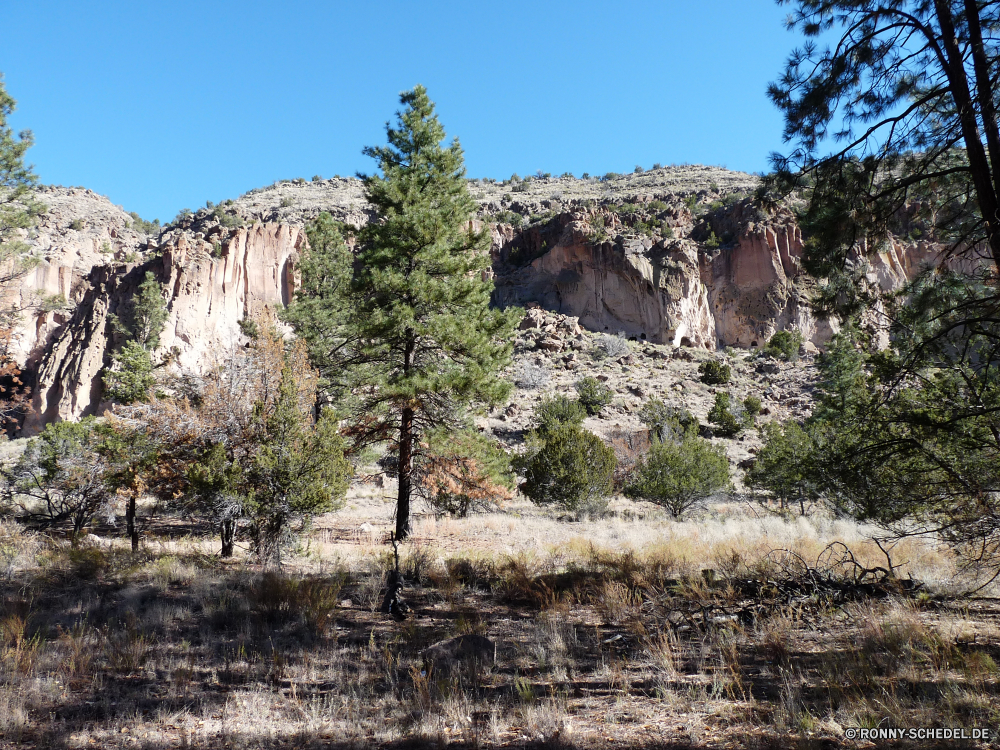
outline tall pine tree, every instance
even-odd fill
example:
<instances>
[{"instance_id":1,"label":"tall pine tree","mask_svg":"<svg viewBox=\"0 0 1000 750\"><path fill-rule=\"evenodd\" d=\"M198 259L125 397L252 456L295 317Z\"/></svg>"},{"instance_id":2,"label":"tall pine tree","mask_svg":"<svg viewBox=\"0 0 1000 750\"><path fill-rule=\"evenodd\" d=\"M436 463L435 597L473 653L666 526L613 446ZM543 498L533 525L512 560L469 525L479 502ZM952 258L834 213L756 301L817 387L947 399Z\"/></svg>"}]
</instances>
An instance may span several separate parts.
<instances>
[{"instance_id":1,"label":"tall pine tree","mask_svg":"<svg viewBox=\"0 0 1000 750\"><path fill-rule=\"evenodd\" d=\"M22 308L13 301L19 296L12 293L22 278L38 261L24 240L24 233L33 231L38 217L47 209L36 197L35 187L37 179L30 166L25 164L24 157L34 140L29 130L15 135L8 123L8 117L15 111L15 100L7 93L0 73L0 429L14 426L24 414L28 406L30 392L21 379L21 373L13 355L14 333Z\"/></svg>"},{"instance_id":2,"label":"tall pine tree","mask_svg":"<svg viewBox=\"0 0 1000 750\"><path fill-rule=\"evenodd\" d=\"M366 197L378 215L358 233L354 258L327 216L310 228L311 249L302 266L302 287L286 316L309 345L311 357L347 414L354 449L383 442L394 448L399 482L395 538L400 541L410 535L410 502L415 489L415 461L420 462L421 436L436 426L460 426L471 404L501 402L509 392L509 385L496 375L510 360L512 333L521 315L519 310L499 311L488 306L493 283L484 277L490 262L488 232L473 229L475 205L466 186L463 152L457 140L444 147L445 132L422 85L400 96L404 109L398 113L396 126L387 125L388 145L363 150L376 161L381 174L363 176Z\"/></svg>"}]
</instances>

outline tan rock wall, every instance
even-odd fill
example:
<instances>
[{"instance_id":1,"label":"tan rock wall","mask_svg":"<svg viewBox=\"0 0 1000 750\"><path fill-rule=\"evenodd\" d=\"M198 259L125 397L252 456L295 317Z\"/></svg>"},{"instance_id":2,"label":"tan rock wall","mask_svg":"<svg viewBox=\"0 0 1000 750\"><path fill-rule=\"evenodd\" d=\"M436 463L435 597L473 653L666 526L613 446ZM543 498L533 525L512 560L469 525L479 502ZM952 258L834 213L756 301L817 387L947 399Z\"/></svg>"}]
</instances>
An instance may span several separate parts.
<instances>
[{"instance_id":1,"label":"tan rock wall","mask_svg":"<svg viewBox=\"0 0 1000 750\"><path fill-rule=\"evenodd\" d=\"M47 423L99 413L107 406L100 401L102 369L109 363L113 342L107 324L108 317L130 301L148 270L153 272L165 289L169 316L153 361L160 360L172 352L172 366L195 371L212 365L220 354L241 340L239 321L266 306L276 307L289 303L295 282L295 264L305 236L300 228L274 224L258 224L235 231L222 245L222 257L213 257L211 243L182 237L162 248L162 255L147 262L123 267L95 266L87 278L87 289L69 320L59 328L39 362L31 412L23 429L29 435Z\"/></svg>"}]
</instances>

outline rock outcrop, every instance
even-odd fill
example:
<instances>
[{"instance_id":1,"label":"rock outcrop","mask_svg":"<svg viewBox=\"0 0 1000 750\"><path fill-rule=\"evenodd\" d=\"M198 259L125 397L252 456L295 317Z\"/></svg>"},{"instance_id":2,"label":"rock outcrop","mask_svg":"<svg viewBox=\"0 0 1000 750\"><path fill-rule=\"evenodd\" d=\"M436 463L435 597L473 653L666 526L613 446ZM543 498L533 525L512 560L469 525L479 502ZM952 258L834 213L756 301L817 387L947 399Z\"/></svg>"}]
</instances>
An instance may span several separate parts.
<instances>
[{"instance_id":1,"label":"rock outcrop","mask_svg":"<svg viewBox=\"0 0 1000 750\"><path fill-rule=\"evenodd\" d=\"M815 317L809 301L817 282L802 270L802 232L786 210L762 216L748 198L715 210L696 226L690 213L656 207L642 214L642 222L624 223L618 212L625 208L632 214L636 206L608 206L564 213L518 233L503 227L493 232L496 279L495 303L523 305L534 300L547 309L575 317L589 330L617 333L652 342L708 348L761 346L778 330L797 328L808 343L821 346L838 331L838 321ZM939 262L939 248L932 243L891 242L890 248L869 258L869 279L887 289L898 288L929 264ZM668 225L659 233L649 231L649 221L661 221ZM642 232L629 231L640 225Z\"/></svg>"},{"instance_id":2,"label":"rock outcrop","mask_svg":"<svg viewBox=\"0 0 1000 750\"><path fill-rule=\"evenodd\" d=\"M797 328L812 345L822 345L836 331L836 321L816 320L807 301L816 282L801 269L802 235L789 212L762 214L745 196L755 184L754 177L715 168L683 167L595 180L541 177L523 182L470 181L470 190L480 206L478 223L491 229L495 305L532 307L524 323L538 348L560 355L571 370L580 327L661 344L705 348L760 345L779 329ZM220 353L243 340L239 321L263 307L287 304L294 293L297 260L306 243L303 225L323 211L356 228L372 218L358 179L284 181L183 217L159 231L86 189L44 188L40 197L50 207L31 240L41 260L16 293L26 311L17 339L17 357L33 384L33 409L24 426L29 434L49 422L101 412L101 374L115 346L109 321L132 297L148 270L162 283L170 315L154 358L195 372L212 364ZM870 259L869 278L887 289L897 288L937 255L934 243L896 243Z\"/></svg>"},{"instance_id":3,"label":"rock outcrop","mask_svg":"<svg viewBox=\"0 0 1000 750\"><path fill-rule=\"evenodd\" d=\"M94 267L123 262L126 258L137 257L144 249L149 237L133 228L133 218L119 206L85 188L46 187L39 189L39 197L48 209L39 219L36 234L29 239L39 262L21 282L11 303L23 311L21 325L15 333L15 355L20 365L32 371L51 345L53 335L64 326L87 291L87 278Z\"/></svg>"},{"instance_id":4,"label":"rock outcrop","mask_svg":"<svg viewBox=\"0 0 1000 750\"><path fill-rule=\"evenodd\" d=\"M147 260L141 263L94 266L86 279L86 290L71 316L54 333L38 364L31 411L23 429L30 434L52 420L75 419L101 411L101 371L108 363L114 342L108 324L109 318L132 299L147 271L151 271L164 287L169 316L153 360L170 358L175 367L196 371L212 365L227 350L242 340L240 321L267 306L276 307L289 303L295 284L295 264L305 236L300 228L277 224L257 224L228 232L222 240L193 239L184 234L146 252Z\"/></svg>"}]
</instances>

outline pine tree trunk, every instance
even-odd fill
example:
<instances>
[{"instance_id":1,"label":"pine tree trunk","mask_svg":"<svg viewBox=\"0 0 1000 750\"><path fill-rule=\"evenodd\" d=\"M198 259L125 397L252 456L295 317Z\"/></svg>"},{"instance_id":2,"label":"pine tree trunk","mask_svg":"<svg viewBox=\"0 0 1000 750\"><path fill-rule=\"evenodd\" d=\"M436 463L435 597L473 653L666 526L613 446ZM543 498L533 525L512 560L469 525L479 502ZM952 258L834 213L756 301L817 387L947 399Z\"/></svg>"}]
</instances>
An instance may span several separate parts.
<instances>
[{"instance_id":1,"label":"pine tree trunk","mask_svg":"<svg viewBox=\"0 0 1000 750\"><path fill-rule=\"evenodd\" d=\"M126 511L126 522L127 532L131 540L131 548L133 553L138 552L139 548L139 534L136 525L136 507L137 503L135 495L131 494L128 501Z\"/></svg>"},{"instance_id":2,"label":"pine tree trunk","mask_svg":"<svg viewBox=\"0 0 1000 750\"><path fill-rule=\"evenodd\" d=\"M986 224L988 240L995 266L1000 267L1000 212L989 163L976 117L976 110L971 93L965 67L965 60L958 44L951 7L947 0L935 0L935 8L941 31L941 39L945 54L944 68L959 118L971 175L981 213Z\"/></svg>"},{"instance_id":3,"label":"pine tree trunk","mask_svg":"<svg viewBox=\"0 0 1000 750\"><path fill-rule=\"evenodd\" d=\"M980 111L988 149L991 173L989 183L992 189L994 212L987 215L988 208L984 209L980 200L981 208L988 227L989 237L988 241L995 261L1000 266L1000 204L1000 128L998 128L997 113L993 98L993 87L991 69L984 45L978 7L976 0L965 0L966 20L969 32L974 67L976 98Z\"/></svg>"},{"instance_id":4,"label":"pine tree trunk","mask_svg":"<svg viewBox=\"0 0 1000 750\"><path fill-rule=\"evenodd\" d=\"M399 445L398 464L398 489L395 540L404 541L410 534L410 527L409 512L411 491L413 427L414 412L412 408L406 406L402 411Z\"/></svg>"},{"instance_id":5,"label":"pine tree trunk","mask_svg":"<svg viewBox=\"0 0 1000 750\"><path fill-rule=\"evenodd\" d=\"M222 550L221 551L221 557L226 558L230 558L234 555L235 519L227 519L222 521L220 526Z\"/></svg>"}]
</instances>

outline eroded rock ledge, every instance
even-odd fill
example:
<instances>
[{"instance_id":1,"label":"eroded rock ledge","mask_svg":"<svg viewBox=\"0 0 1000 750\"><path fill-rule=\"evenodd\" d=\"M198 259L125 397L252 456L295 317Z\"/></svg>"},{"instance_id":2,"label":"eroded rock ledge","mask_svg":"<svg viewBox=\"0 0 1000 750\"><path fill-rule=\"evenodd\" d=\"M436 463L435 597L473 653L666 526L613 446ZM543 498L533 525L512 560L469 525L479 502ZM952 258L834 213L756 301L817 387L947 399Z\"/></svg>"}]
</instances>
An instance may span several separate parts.
<instances>
[{"instance_id":1,"label":"eroded rock ledge","mask_svg":"<svg viewBox=\"0 0 1000 750\"><path fill-rule=\"evenodd\" d=\"M812 345L822 346L837 329L837 322L815 318L807 302L817 282L801 269L803 237L790 212L781 210L766 216L747 197L757 181L751 176L715 168L683 167L620 177L605 181L542 177L526 183L469 182L480 208L478 221L491 230L495 305L538 306L593 331L625 334L652 343L715 349L721 346L750 347L764 343L777 329L797 328ZM24 281L18 293L25 312L17 340L17 357L34 384L32 409L23 430L30 434L50 422L102 412L100 376L115 345L108 319L130 300L147 271L151 271L166 290L169 317L156 358L171 367L197 371L213 364L224 350L243 341L239 322L264 306L286 305L293 296L297 261L307 243L303 225L324 210L356 228L372 217L356 179L285 181L182 218L153 235L145 234L132 216L103 197L81 188L44 188L40 197L50 208L31 239L42 261ZM937 257L935 244L894 242L871 262L870 279L886 288L896 288ZM532 327L542 312L530 316Z\"/></svg>"}]
</instances>

